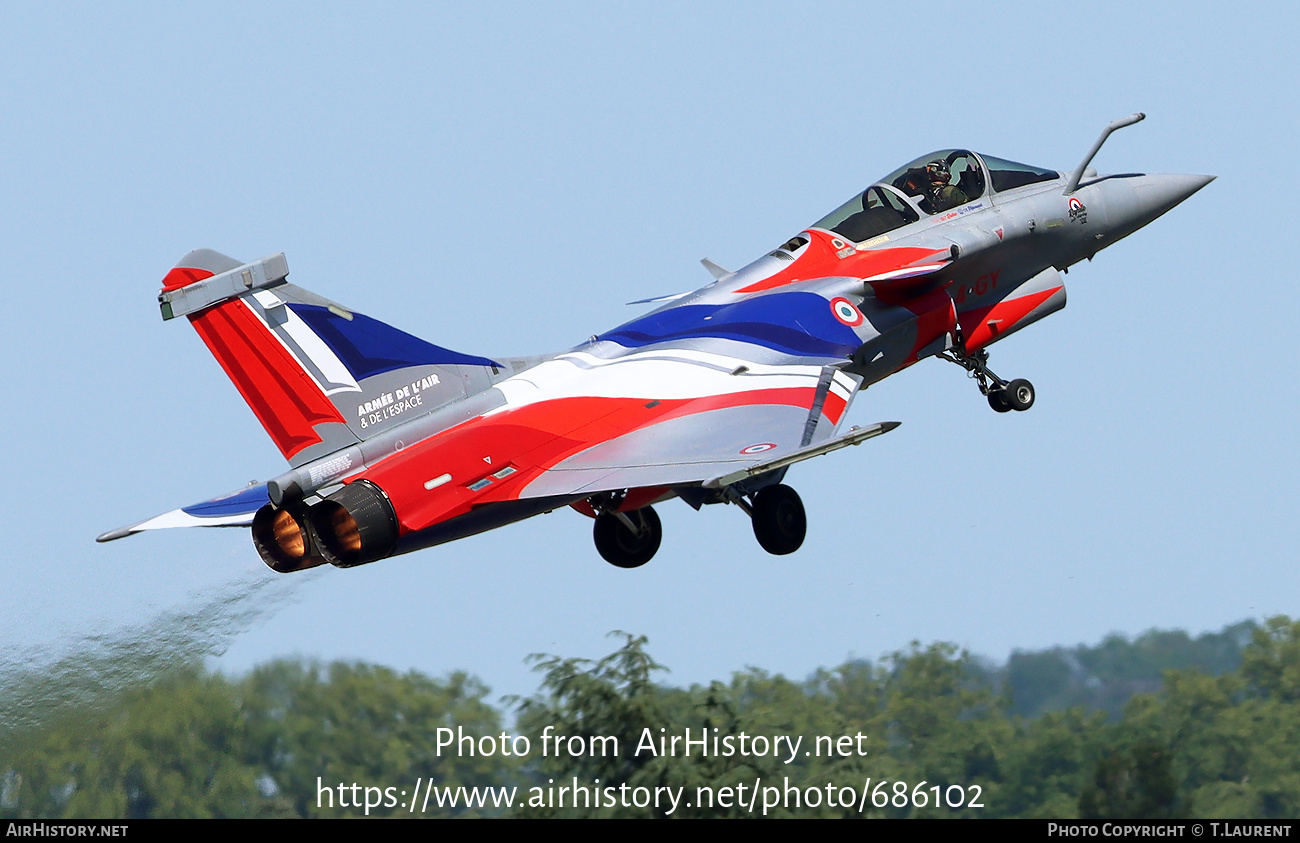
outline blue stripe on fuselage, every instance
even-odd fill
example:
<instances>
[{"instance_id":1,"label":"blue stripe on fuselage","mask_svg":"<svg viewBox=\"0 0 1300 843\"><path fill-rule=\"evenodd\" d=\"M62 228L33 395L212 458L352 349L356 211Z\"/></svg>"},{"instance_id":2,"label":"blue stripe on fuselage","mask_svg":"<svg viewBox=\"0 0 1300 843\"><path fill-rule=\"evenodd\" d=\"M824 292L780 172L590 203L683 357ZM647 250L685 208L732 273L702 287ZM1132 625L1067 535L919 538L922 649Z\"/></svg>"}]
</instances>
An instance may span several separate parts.
<instances>
[{"instance_id":1,"label":"blue stripe on fuselage","mask_svg":"<svg viewBox=\"0 0 1300 843\"><path fill-rule=\"evenodd\" d=\"M724 305L685 305L667 309L627 323L598 337L633 349L674 340L701 338L729 339L751 343L796 356L847 357L862 344L854 330L836 319L826 298L810 291L771 294Z\"/></svg>"}]
</instances>

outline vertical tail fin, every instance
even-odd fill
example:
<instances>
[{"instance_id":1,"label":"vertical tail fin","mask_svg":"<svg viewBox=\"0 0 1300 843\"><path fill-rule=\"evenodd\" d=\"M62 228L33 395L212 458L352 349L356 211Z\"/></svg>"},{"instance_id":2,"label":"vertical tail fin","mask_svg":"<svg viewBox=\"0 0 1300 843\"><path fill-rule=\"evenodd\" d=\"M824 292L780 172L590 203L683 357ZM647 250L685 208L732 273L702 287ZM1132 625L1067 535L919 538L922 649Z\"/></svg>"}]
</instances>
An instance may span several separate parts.
<instances>
[{"instance_id":1,"label":"vertical tail fin","mask_svg":"<svg viewBox=\"0 0 1300 843\"><path fill-rule=\"evenodd\" d=\"M159 299L164 319L186 315L282 453L295 466L367 439L400 423L490 386L502 373L503 366L490 359L461 354L430 343L285 282L289 271L283 253L247 265L212 250L196 250L186 255L165 277Z\"/></svg>"}]
</instances>

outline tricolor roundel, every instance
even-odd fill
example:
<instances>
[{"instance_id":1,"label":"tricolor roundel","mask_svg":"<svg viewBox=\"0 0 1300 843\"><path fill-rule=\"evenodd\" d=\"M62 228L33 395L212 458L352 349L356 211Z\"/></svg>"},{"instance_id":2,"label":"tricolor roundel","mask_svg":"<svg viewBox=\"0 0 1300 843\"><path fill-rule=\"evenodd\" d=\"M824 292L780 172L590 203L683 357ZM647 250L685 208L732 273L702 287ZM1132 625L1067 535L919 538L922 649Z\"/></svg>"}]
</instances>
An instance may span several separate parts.
<instances>
[{"instance_id":1,"label":"tricolor roundel","mask_svg":"<svg viewBox=\"0 0 1300 843\"><path fill-rule=\"evenodd\" d=\"M850 327L856 327L864 323L864 316L847 298L837 297L830 301L830 306L835 318L843 324Z\"/></svg>"}]
</instances>

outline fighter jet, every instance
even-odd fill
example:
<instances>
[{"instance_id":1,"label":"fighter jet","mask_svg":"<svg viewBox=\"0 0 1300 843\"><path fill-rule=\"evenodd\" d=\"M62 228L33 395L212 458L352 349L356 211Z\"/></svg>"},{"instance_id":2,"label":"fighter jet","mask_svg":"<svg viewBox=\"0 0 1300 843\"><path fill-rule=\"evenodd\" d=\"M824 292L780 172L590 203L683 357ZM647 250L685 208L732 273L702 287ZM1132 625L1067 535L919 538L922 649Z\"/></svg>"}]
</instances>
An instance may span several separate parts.
<instances>
[{"instance_id":1,"label":"fighter jet","mask_svg":"<svg viewBox=\"0 0 1300 843\"><path fill-rule=\"evenodd\" d=\"M791 554L803 544L807 521L800 497L782 481L791 465L890 432L898 422L845 427L846 410L861 390L926 358L937 357L966 369L995 412L1026 411L1034 404L1035 388L1025 379L1006 380L990 370L988 347L1065 306L1064 271L1151 222L1211 182L1212 175L1099 174L1088 165L1110 133L1144 118L1140 113L1110 124L1072 174L952 148L925 155L890 173L775 249L735 272L703 260L715 280L692 293L639 303L661 306L558 355L509 359L452 352L291 284L283 253L247 264L207 249L190 252L166 275L158 298L163 318L187 317L289 463L289 469L265 483L103 534L101 542L151 529L187 526L250 526L255 550L278 573L329 564L348 568L468 536L566 506L594 520L595 548L612 565L633 569L652 559L663 534L653 505L676 497L694 508L732 503L749 515L758 543L771 554Z\"/></svg>"}]
</instances>

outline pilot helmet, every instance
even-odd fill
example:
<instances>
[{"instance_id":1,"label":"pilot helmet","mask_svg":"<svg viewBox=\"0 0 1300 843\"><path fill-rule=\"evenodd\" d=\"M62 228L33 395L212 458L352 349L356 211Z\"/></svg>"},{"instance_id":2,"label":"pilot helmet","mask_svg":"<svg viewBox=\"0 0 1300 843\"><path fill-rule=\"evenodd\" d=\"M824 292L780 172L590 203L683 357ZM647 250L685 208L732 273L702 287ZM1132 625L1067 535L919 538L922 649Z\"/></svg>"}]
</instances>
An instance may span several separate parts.
<instances>
[{"instance_id":1,"label":"pilot helmet","mask_svg":"<svg viewBox=\"0 0 1300 843\"><path fill-rule=\"evenodd\" d=\"M946 184L950 182L951 178L949 167L946 161L941 159L931 162L924 166L928 177L931 183L939 183Z\"/></svg>"}]
</instances>

